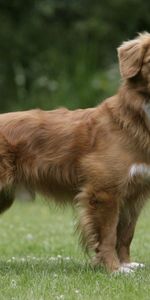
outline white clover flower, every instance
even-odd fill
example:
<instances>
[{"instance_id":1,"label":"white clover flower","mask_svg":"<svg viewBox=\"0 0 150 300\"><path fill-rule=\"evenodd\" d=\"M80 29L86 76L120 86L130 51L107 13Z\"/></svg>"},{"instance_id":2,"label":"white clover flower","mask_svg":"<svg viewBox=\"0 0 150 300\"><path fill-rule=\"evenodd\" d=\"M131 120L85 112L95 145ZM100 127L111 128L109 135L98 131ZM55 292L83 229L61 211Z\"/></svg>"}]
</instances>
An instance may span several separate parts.
<instances>
[{"instance_id":1,"label":"white clover flower","mask_svg":"<svg viewBox=\"0 0 150 300\"><path fill-rule=\"evenodd\" d=\"M21 262L25 262L27 260L23 257L19 260L21 260Z\"/></svg>"},{"instance_id":2,"label":"white clover flower","mask_svg":"<svg viewBox=\"0 0 150 300\"><path fill-rule=\"evenodd\" d=\"M13 278L11 281L11 284L10 284L12 288L16 288L17 284L15 280Z\"/></svg>"},{"instance_id":3,"label":"white clover flower","mask_svg":"<svg viewBox=\"0 0 150 300\"><path fill-rule=\"evenodd\" d=\"M29 233L26 235L26 239L29 241L33 240L33 235Z\"/></svg>"},{"instance_id":4,"label":"white clover flower","mask_svg":"<svg viewBox=\"0 0 150 300\"><path fill-rule=\"evenodd\" d=\"M11 259L14 261L16 258L13 256Z\"/></svg>"},{"instance_id":5,"label":"white clover flower","mask_svg":"<svg viewBox=\"0 0 150 300\"><path fill-rule=\"evenodd\" d=\"M57 300L64 299L64 295L60 294L62 295L58 295L56 298Z\"/></svg>"},{"instance_id":6,"label":"white clover flower","mask_svg":"<svg viewBox=\"0 0 150 300\"><path fill-rule=\"evenodd\" d=\"M50 257L49 260L55 261L56 259L56 257Z\"/></svg>"},{"instance_id":7,"label":"white clover flower","mask_svg":"<svg viewBox=\"0 0 150 300\"><path fill-rule=\"evenodd\" d=\"M68 261L72 258L70 257L69 257L64 258Z\"/></svg>"}]
</instances>

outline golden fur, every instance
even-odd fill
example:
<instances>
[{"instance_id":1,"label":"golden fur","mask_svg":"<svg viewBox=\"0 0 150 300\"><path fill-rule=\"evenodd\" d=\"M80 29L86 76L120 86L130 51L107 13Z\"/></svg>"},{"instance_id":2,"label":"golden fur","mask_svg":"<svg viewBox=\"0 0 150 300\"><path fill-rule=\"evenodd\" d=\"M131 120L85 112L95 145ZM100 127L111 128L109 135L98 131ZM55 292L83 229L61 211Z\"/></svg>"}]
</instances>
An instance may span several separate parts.
<instances>
[{"instance_id":1,"label":"golden fur","mask_svg":"<svg viewBox=\"0 0 150 300\"><path fill-rule=\"evenodd\" d=\"M110 271L118 270L121 264L130 261L130 244L134 233L135 225L141 209L150 192L150 178L146 177L136 166L150 166L150 117L148 109L150 102L150 33L143 33L133 40L123 43L118 49L120 72L124 82L116 95L106 100L98 107L89 109L70 111L64 108L51 111L34 110L22 112L0 114L0 212L6 210L13 202L15 195L15 190L22 184L29 191L42 193L47 197L53 195L57 201L62 202L69 201L78 206L80 218L79 225L83 243L87 249L95 251L95 263L99 265L103 264Z\"/></svg>"}]
</instances>

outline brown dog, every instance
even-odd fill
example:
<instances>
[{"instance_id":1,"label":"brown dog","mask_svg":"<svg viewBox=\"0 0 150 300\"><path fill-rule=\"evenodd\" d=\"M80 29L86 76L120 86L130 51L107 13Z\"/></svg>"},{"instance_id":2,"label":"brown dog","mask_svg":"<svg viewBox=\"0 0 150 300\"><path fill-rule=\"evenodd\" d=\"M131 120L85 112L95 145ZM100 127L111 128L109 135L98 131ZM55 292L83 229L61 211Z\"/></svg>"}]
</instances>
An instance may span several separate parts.
<instances>
[{"instance_id":1,"label":"brown dog","mask_svg":"<svg viewBox=\"0 0 150 300\"><path fill-rule=\"evenodd\" d=\"M139 264L129 264L130 260L129 251L131 241L133 237L136 222L142 207L150 192L150 34L145 33L140 35L134 40L123 43L118 49L120 68L123 84L116 95L108 99L96 108L81 110L70 111L66 109L59 109L52 111L33 110L25 112L8 113L0 115L0 212L4 211L14 202L15 191L19 186L23 186L29 191L36 191L47 196L53 195L58 203L63 203L71 198L72 204L78 204L80 215L79 227L83 243L87 249L95 251L95 261L97 265L103 264L109 271L122 270L122 263L126 271Z\"/></svg>"}]
</instances>

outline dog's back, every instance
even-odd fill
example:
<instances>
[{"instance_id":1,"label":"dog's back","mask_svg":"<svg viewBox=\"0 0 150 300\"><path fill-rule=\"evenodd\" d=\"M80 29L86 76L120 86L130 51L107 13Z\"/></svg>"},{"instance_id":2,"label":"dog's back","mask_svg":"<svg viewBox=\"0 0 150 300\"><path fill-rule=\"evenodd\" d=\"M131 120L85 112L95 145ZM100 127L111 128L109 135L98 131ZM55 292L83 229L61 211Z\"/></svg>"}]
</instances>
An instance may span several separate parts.
<instances>
[{"instance_id":1,"label":"dog's back","mask_svg":"<svg viewBox=\"0 0 150 300\"><path fill-rule=\"evenodd\" d=\"M55 185L55 190L61 189L62 190L75 190L81 180L81 174L79 166L82 157L91 150L93 137L91 135L96 122L95 116L98 114L96 109L91 109L71 111L63 108L58 110L48 111L36 110L12 113L0 114L0 124L1 144L6 143L8 152L12 154L12 159L9 168L12 167L14 171L11 179L14 184L22 184L29 185L38 190L48 194L53 190Z\"/></svg>"}]
</instances>

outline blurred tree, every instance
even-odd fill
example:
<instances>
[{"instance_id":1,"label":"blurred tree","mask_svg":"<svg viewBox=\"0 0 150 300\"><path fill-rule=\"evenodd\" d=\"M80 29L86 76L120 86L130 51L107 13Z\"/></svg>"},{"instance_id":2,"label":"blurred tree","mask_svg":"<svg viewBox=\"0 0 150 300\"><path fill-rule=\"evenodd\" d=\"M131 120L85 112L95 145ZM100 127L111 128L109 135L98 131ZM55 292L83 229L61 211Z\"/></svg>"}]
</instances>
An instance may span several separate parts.
<instances>
[{"instance_id":1,"label":"blurred tree","mask_svg":"<svg viewBox=\"0 0 150 300\"><path fill-rule=\"evenodd\" d=\"M139 0L100 0L59 0L12 0L0 0L0 111L23 109L34 107L51 108L56 106L65 105L71 108L79 106L84 107L97 104L102 98L113 93L117 86L118 82L118 74L116 66L117 59L116 48L123 40L133 37L139 31L150 31L150 20L149 16L150 4L148 0L143 1Z\"/></svg>"}]
</instances>

